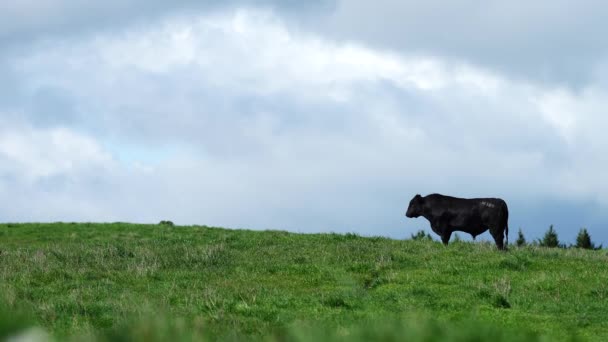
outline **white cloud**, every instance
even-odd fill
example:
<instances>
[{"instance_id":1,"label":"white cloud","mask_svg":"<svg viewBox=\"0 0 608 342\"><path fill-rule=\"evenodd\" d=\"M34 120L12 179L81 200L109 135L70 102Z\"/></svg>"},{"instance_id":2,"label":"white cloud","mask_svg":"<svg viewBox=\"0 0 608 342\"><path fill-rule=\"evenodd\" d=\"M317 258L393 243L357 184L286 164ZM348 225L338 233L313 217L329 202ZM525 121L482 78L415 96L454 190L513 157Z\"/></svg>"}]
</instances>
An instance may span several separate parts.
<instances>
[{"instance_id":1,"label":"white cloud","mask_svg":"<svg viewBox=\"0 0 608 342\"><path fill-rule=\"evenodd\" d=\"M103 203L103 184L117 166L112 157L92 138L67 128L37 129L26 123L16 123L6 119L8 113L2 113L4 117L0 117L0 199L4 203L0 211L4 221L107 220L112 218L111 202Z\"/></svg>"},{"instance_id":2,"label":"white cloud","mask_svg":"<svg viewBox=\"0 0 608 342\"><path fill-rule=\"evenodd\" d=\"M502 80L490 73L461 63L452 64L430 56L404 56L386 52L378 52L353 43L341 44L325 41L318 37L290 32L277 16L265 11L240 10L233 13L223 13L200 17L180 18L166 21L157 28L146 27L125 32L122 36L101 36L89 43L61 46L26 60L20 67L26 70L35 70L38 76L45 76L38 82L60 85L64 82L82 82L82 76L95 77L93 86L113 86L127 77L123 73L165 74L179 72L186 68L194 79L203 79L214 86L227 87L264 94L286 91L297 93L303 90L322 97L330 88L349 88L356 82L390 81L401 87L431 90L453 87L468 87L494 92L499 90ZM63 79L67 71L69 78Z\"/></svg>"},{"instance_id":3,"label":"white cloud","mask_svg":"<svg viewBox=\"0 0 608 342\"><path fill-rule=\"evenodd\" d=\"M65 128L56 128L45 130L37 130L24 125L14 126L5 124L0 130L0 158L3 162L1 170L5 173L26 180L29 184L45 178L68 175L87 169L103 168L110 167L113 159L92 139L83 135Z\"/></svg>"},{"instance_id":4,"label":"white cloud","mask_svg":"<svg viewBox=\"0 0 608 342\"><path fill-rule=\"evenodd\" d=\"M573 139L573 135L576 129L577 114L574 110L578 102L574 95L563 89L559 89L554 91L550 91L543 94L538 98L538 106L543 116L565 139L569 141Z\"/></svg>"}]
</instances>

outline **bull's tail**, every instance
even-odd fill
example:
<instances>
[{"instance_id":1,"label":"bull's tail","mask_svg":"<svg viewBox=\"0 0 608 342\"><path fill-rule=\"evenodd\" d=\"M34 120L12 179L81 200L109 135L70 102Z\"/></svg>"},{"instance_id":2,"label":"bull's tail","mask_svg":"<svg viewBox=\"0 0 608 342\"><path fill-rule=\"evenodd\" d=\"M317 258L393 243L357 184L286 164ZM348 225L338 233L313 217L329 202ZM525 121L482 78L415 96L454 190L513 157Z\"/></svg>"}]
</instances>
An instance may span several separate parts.
<instances>
[{"instance_id":1,"label":"bull's tail","mask_svg":"<svg viewBox=\"0 0 608 342\"><path fill-rule=\"evenodd\" d=\"M508 226L508 222L507 221L505 232L505 249L508 245L508 234L509 230Z\"/></svg>"},{"instance_id":2,"label":"bull's tail","mask_svg":"<svg viewBox=\"0 0 608 342\"><path fill-rule=\"evenodd\" d=\"M508 221L508 215L509 217L508 209L505 203L505 250L508 246L508 236L509 232Z\"/></svg>"}]
</instances>

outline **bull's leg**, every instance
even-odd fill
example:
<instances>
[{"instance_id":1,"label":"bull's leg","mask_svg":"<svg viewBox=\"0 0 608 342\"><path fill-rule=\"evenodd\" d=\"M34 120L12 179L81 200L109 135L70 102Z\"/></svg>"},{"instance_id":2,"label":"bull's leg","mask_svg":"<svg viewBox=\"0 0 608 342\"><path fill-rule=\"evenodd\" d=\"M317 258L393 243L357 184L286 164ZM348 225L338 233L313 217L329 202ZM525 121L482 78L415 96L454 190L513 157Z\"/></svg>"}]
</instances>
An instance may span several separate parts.
<instances>
[{"instance_id":1,"label":"bull's leg","mask_svg":"<svg viewBox=\"0 0 608 342\"><path fill-rule=\"evenodd\" d=\"M441 239L444 245L447 246L451 236L452 232L451 230L446 228L443 232L441 236Z\"/></svg>"},{"instance_id":2,"label":"bull's leg","mask_svg":"<svg viewBox=\"0 0 608 342\"><path fill-rule=\"evenodd\" d=\"M504 232L502 229L496 228L491 230L491 234L493 237L495 241L496 245L499 250L503 250L504 248L503 239L504 241Z\"/></svg>"}]
</instances>

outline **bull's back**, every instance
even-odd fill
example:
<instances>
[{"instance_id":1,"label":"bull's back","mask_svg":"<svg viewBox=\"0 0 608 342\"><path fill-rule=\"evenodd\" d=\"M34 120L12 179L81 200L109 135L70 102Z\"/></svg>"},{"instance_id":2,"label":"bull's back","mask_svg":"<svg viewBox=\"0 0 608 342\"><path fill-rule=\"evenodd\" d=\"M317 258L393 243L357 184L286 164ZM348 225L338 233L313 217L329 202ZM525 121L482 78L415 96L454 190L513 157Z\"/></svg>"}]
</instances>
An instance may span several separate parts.
<instances>
[{"instance_id":1,"label":"bull's back","mask_svg":"<svg viewBox=\"0 0 608 342\"><path fill-rule=\"evenodd\" d=\"M438 194L431 194L426 197L431 200L433 204L432 205L448 210L471 209L481 206L489 208L504 209L506 210L507 208L506 202L500 198L461 198L449 196Z\"/></svg>"},{"instance_id":2,"label":"bull's back","mask_svg":"<svg viewBox=\"0 0 608 342\"><path fill-rule=\"evenodd\" d=\"M428 202L430 200L430 206L438 212L448 212L454 215L475 215L475 213L480 215L484 212L498 212L507 216L508 216L508 208L506 202L500 198L461 198L436 194L431 194L426 197Z\"/></svg>"},{"instance_id":3,"label":"bull's back","mask_svg":"<svg viewBox=\"0 0 608 342\"><path fill-rule=\"evenodd\" d=\"M460 198L436 194L428 196L433 198L434 205L448 213L452 218L452 224L459 226L477 226L500 225L505 224L508 219L508 210L506 202L500 198Z\"/></svg>"}]
</instances>

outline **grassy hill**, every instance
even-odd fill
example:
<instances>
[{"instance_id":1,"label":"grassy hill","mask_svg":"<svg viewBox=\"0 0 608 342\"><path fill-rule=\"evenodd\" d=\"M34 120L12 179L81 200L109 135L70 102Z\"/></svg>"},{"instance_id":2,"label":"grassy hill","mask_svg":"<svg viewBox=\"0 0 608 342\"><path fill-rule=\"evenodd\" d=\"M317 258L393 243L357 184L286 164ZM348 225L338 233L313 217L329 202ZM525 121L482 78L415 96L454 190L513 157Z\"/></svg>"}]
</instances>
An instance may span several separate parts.
<instances>
[{"instance_id":1,"label":"grassy hill","mask_svg":"<svg viewBox=\"0 0 608 342\"><path fill-rule=\"evenodd\" d=\"M52 339L141 340L259 339L270 340L371 340L468 341L472 340L519 341L587 340L604 341L608 339L608 256L607 251L567 250L530 247L500 252L490 243L459 242L446 247L437 242L365 238L350 234L296 234L278 231L229 230L202 226L176 227L161 225L56 223L52 224L0 224L0 340L14 333L45 335ZM22 330L28 326L39 326L37 330Z\"/></svg>"}]
</instances>

